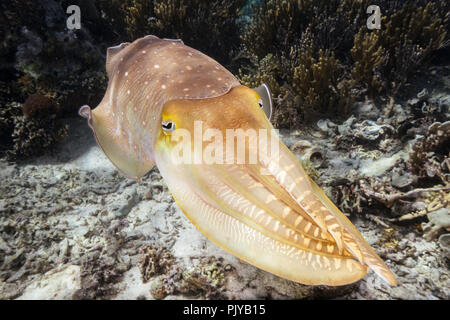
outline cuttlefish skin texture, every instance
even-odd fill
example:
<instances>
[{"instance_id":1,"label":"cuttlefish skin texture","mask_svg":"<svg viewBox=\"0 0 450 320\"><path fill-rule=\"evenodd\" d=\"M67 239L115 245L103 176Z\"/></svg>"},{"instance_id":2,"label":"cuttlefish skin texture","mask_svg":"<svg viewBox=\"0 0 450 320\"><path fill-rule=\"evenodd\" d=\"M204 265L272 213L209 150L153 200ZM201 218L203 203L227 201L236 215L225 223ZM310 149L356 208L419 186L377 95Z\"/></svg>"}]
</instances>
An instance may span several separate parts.
<instances>
[{"instance_id":1,"label":"cuttlefish skin texture","mask_svg":"<svg viewBox=\"0 0 450 320\"><path fill-rule=\"evenodd\" d=\"M179 41L159 39L153 36L147 36L132 43L113 48L108 54L107 69L110 81L105 97L98 107L91 111L86 105L79 112L87 117L101 147L116 166L128 176L138 178L145 174L155 162L178 206L195 226L213 242L227 251L255 266L284 278L310 285L341 285L358 281L371 268L391 285L397 284L394 275L351 223L307 175L297 159L271 130L272 126L259 105L260 97L255 91L240 84L234 76L213 60ZM226 146L226 129L258 130L267 129L270 143L278 144L280 154L276 159L263 148L247 142L246 153L255 148L259 159L254 163L202 163L176 162L172 157L174 149L179 147L180 140L172 139L173 132L163 128L162 123L172 123L177 130L182 129L194 136L195 121L202 121L203 130L213 129L221 133ZM205 150L193 148L194 141L184 140L193 157Z\"/></svg>"}]
</instances>

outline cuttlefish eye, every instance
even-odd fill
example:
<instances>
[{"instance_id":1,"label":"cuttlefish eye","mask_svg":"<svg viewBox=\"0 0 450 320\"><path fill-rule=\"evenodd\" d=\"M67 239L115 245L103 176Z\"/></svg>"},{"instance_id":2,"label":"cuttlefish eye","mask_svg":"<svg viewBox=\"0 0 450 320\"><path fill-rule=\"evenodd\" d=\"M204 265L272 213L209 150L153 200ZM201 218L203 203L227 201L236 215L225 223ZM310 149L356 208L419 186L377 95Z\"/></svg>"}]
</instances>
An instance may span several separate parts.
<instances>
[{"instance_id":1,"label":"cuttlefish eye","mask_svg":"<svg viewBox=\"0 0 450 320\"><path fill-rule=\"evenodd\" d=\"M263 108L263 102L261 98L260 100L259 98L258 103L261 109Z\"/></svg>"},{"instance_id":2,"label":"cuttlefish eye","mask_svg":"<svg viewBox=\"0 0 450 320\"><path fill-rule=\"evenodd\" d=\"M162 127L163 131L168 132L173 132L175 129L175 123L171 120L167 120L169 121L162 121Z\"/></svg>"}]
</instances>

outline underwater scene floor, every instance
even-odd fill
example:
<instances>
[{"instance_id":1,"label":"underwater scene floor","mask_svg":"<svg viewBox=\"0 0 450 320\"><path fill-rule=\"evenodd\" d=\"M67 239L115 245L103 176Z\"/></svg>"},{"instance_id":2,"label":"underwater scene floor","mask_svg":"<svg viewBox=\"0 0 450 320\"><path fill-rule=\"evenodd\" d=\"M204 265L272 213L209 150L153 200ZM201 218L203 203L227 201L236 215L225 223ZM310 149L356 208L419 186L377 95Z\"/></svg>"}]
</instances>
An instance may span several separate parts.
<instances>
[{"instance_id":1,"label":"underwater scene floor","mask_svg":"<svg viewBox=\"0 0 450 320\"><path fill-rule=\"evenodd\" d=\"M441 227L438 222L418 223L394 223L374 214L353 214L349 217L368 242L386 262L398 279L398 286L390 287L372 272L356 283L340 287L308 286L288 281L258 269L227 253L212 243L194 227L176 206L156 167L139 182L124 178L102 153L83 119L67 119L70 137L48 155L21 164L0 163L0 180L9 182L0 186L0 250L6 254L0 262L0 299L216 299L313 299L317 298L342 299L448 299L450 292L448 261L448 248L435 238ZM357 112L341 125L337 126L329 120L320 120L316 128L303 131L280 131L281 138L302 162L306 158L311 165L310 174L321 184L342 179L351 180L362 173L367 177L381 177L392 173L398 163L407 161L413 138L394 146L387 152L372 153L359 149L351 152L332 143L334 134L344 141L346 135L367 134L367 140L384 131L381 141L389 139L389 125L380 131L380 123L370 122L370 106L362 104L362 118ZM400 174L393 179L399 184L406 183L408 179ZM448 216L448 204L434 209ZM371 194L368 190L359 192L366 196ZM422 229L430 231L424 237ZM440 193L447 198L449 193Z\"/></svg>"}]
</instances>

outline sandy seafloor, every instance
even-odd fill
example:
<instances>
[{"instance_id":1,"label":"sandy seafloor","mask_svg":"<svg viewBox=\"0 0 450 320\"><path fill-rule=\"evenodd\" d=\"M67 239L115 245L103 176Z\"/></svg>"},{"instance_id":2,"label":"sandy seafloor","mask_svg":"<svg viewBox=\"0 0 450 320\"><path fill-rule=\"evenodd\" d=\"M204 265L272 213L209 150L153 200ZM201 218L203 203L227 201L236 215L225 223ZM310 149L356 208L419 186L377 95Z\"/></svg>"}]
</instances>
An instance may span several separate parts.
<instances>
[{"instance_id":1,"label":"sandy seafloor","mask_svg":"<svg viewBox=\"0 0 450 320\"><path fill-rule=\"evenodd\" d=\"M304 298L369 299L449 299L450 285L447 253L436 239L427 241L413 224L391 225L400 235L400 239L395 246L388 246L381 240L389 229L372 220L350 216L351 220L397 276L399 285L391 288L371 271L361 280L353 284L339 287L307 286L288 281L253 267L219 248L211 242L194 227L177 207L156 167L139 182L122 177L98 147L84 119L68 119L70 137L48 155L18 164L0 163L0 253L4 255L0 262L0 299L152 299L156 298L177 299L225 298L230 299L300 299ZM379 175L393 166L398 157L407 157L409 144L405 144L403 148L390 156L373 161L361 161L359 169L370 175ZM302 134L298 132L282 132L282 138L290 148ZM328 160L345 159L346 154L324 153Z\"/></svg>"}]
</instances>

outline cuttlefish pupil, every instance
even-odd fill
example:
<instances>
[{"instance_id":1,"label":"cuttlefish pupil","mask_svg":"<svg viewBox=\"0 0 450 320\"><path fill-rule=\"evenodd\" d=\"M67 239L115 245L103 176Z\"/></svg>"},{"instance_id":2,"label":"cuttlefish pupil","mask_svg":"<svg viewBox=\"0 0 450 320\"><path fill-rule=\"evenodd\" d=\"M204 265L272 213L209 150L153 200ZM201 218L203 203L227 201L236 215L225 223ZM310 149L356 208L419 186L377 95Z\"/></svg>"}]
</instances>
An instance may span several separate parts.
<instances>
[{"instance_id":1,"label":"cuttlefish pupil","mask_svg":"<svg viewBox=\"0 0 450 320\"><path fill-rule=\"evenodd\" d=\"M104 98L94 110L84 105L79 114L86 117L99 145L115 166L128 177L138 179L144 175L156 164L178 206L195 226L215 244L245 261L271 273L300 283L314 285L340 285L354 282L364 277L370 268L391 285L397 284L394 275L353 225L308 176L297 159L277 137L269 120L272 113L272 102L269 88L264 84L254 89L243 86L230 72L206 55L183 44L181 40L160 39L154 36L146 37L108 49L106 66L109 82ZM213 128L222 133L229 129L245 131L267 129L270 143L278 147L279 152L277 158L265 152L266 147L247 143L245 151L257 149L258 159L256 163L231 164L205 163L174 163L170 155L176 146L170 136L176 128L181 128L194 135L194 122L202 120L208 128ZM209 145L193 148L189 158L197 158Z\"/></svg>"},{"instance_id":2,"label":"cuttlefish pupil","mask_svg":"<svg viewBox=\"0 0 450 320\"><path fill-rule=\"evenodd\" d=\"M174 122L169 120L170 121L162 121L161 125L164 132L173 132L175 129L175 124Z\"/></svg>"}]
</instances>

